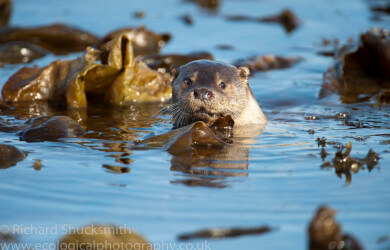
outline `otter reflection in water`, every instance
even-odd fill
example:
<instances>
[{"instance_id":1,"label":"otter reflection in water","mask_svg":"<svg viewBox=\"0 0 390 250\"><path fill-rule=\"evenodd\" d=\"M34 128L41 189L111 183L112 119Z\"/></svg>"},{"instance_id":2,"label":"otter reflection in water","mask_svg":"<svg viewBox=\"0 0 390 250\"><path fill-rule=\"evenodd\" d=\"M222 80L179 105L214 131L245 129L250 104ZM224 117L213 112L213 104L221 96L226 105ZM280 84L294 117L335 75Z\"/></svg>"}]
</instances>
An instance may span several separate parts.
<instances>
[{"instance_id":1,"label":"otter reflection in water","mask_svg":"<svg viewBox=\"0 0 390 250\"><path fill-rule=\"evenodd\" d=\"M249 153L250 144L255 142L254 137L232 137L231 140L226 143L207 145L196 145L198 138L193 138L193 142L194 146L184 152L177 154L172 153L171 166L171 171L180 171L186 174L184 179L172 181L172 183L179 183L190 186L203 186L223 188L227 186L228 177L248 177ZM257 135L259 135L264 125L263 125L255 129L257 130Z\"/></svg>"},{"instance_id":2,"label":"otter reflection in water","mask_svg":"<svg viewBox=\"0 0 390 250\"><path fill-rule=\"evenodd\" d=\"M223 187L227 187L227 177L246 177L248 174L249 145L254 143L254 137L260 134L265 125L259 126L249 126L245 127L245 137L242 137L243 128L237 127L233 128L233 121L230 116L219 118L214 124L207 126L202 120L189 125L158 136L152 137L138 143L135 148L166 148L168 152L172 155L171 164L171 171L179 171L185 174L183 179L175 180L171 183L180 183L185 185L194 186Z\"/></svg>"}]
</instances>

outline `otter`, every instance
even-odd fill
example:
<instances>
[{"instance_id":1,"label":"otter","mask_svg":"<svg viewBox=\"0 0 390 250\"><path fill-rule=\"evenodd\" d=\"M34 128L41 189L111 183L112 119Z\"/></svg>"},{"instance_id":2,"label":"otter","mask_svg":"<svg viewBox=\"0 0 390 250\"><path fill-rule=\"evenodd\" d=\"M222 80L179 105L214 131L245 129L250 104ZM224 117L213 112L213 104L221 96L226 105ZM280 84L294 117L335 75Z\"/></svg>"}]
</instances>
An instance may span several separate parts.
<instances>
[{"instance_id":1,"label":"otter","mask_svg":"<svg viewBox=\"0 0 390 250\"><path fill-rule=\"evenodd\" d=\"M254 124L265 124L267 120L259 105L254 97L249 85L249 76L250 72L247 67L242 67L236 68L235 66L221 62L206 60L196 60L179 67L175 66L171 67L170 72L173 79L171 83L172 87L172 99L173 103L166 111L172 114L174 122L173 127L178 128L188 125L197 121L202 121L209 124L221 117L230 115L234 121L234 126L240 126Z\"/></svg>"}]
</instances>

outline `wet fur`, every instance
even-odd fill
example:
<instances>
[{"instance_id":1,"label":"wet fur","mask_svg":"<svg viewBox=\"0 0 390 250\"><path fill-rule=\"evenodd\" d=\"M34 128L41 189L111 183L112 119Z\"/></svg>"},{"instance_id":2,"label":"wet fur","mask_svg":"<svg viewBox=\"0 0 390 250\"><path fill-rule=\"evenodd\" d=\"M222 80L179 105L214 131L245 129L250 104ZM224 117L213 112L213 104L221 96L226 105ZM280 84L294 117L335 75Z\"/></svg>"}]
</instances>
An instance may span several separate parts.
<instances>
[{"instance_id":1,"label":"wet fur","mask_svg":"<svg viewBox=\"0 0 390 250\"><path fill-rule=\"evenodd\" d=\"M261 120L266 121L265 117L254 98L248 84L249 69L245 68L237 68L231 65L207 60L198 60L185 65L179 68L172 68L171 73L174 79L172 80L173 98L173 105L163 109L163 113L167 114L171 114L174 121L174 128L178 128L200 120L209 123L222 116L231 115L234 120L240 121L243 113L247 109L248 103L255 113L247 115L256 117L258 112ZM205 100L198 99L194 97L194 88L206 88L213 91L213 98ZM182 82L187 78L191 78L193 83L188 86ZM219 88L219 83L223 81L227 84L226 89ZM256 123L245 118L245 123ZM252 107L255 102L254 108Z\"/></svg>"}]
</instances>

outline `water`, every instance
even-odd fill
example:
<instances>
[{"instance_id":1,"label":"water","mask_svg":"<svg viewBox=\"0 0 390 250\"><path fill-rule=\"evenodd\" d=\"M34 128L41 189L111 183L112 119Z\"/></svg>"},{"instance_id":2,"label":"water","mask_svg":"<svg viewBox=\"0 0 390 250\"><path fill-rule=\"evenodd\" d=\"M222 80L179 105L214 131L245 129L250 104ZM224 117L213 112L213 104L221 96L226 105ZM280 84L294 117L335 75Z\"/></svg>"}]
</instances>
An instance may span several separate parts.
<instances>
[{"instance_id":1,"label":"water","mask_svg":"<svg viewBox=\"0 0 390 250\"><path fill-rule=\"evenodd\" d=\"M1 224L11 229L23 226L27 229L19 237L19 241L32 243L55 242L72 227L93 223L108 223L130 227L141 233L151 242L167 242L179 244L176 237L182 233L213 227L245 227L267 225L278 229L265 235L206 241L215 249L305 249L307 245L307 226L319 205L325 204L337 210L336 220L341 223L344 231L356 236L366 249L389 249L390 242L377 243L378 238L390 234L390 150L388 142L390 138L390 106L378 106L367 103L343 105L335 95L322 100L317 100L323 73L331 62L331 58L318 55L322 38L338 38L343 41L374 26L390 28L389 16L376 16L369 9L369 1L320 1L299 0L287 2L282 0L244 1L224 1L216 15L201 9L194 4L179 0L161 1L117 1L113 4L103 0L89 1L71 1L15 0L11 25L43 25L55 22L64 22L101 35L119 27L144 25L157 32L170 32L173 38L161 52L166 53L183 53L202 50L210 51L218 60L232 62L237 59L259 54L274 54L286 56L302 56L304 61L289 69L259 73L250 79L252 89L270 122L252 144L245 149L249 149L249 158L242 163L249 168L234 170L223 169L213 175L184 173L171 168L171 155L162 149L134 151L127 148L136 140L170 131L172 122L168 116L158 114L159 105L148 106L140 105L118 109L109 109L102 107L90 107L87 113L71 111L56 111L46 107L27 107L18 109L16 115L3 113L2 117L13 122L38 115L66 114L78 119L88 132L83 138L65 139L58 142L26 143L15 134L0 132L0 143L10 144L29 152L29 156L15 167L0 170L0 184ZM380 154L379 164L372 171L364 170L352 175L352 182L347 185L345 176L339 178L333 170L321 169L322 160L316 138L323 137L341 144L352 142L352 157L364 157L370 148ZM275 13L288 6L301 18L301 26L291 34L287 34L280 25L243 22L227 22L222 15L245 14L252 16L261 16ZM129 152L130 164L131 172L127 174L114 174L103 168L102 164L120 165L113 155ZM8 65L0 70L0 86L22 65ZM194 26L186 26L179 18L189 12L194 20ZM43 66L54 60L56 56L48 56L30 64ZM331 160L338 149L327 144L328 157L324 160ZM35 171L32 166L36 159L42 160L43 170ZM328 118L340 112L348 112L349 119ZM145 19L133 19L133 11L145 11ZM29 232L27 228L49 228L50 232ZM235 50L219 50L216 45L232 45ZM308 120L309 115L323 118L318 120ZM75 58L77 53L61 58ZM192 241L195 245L203 241Z\"/></svg>"}]
</instances>

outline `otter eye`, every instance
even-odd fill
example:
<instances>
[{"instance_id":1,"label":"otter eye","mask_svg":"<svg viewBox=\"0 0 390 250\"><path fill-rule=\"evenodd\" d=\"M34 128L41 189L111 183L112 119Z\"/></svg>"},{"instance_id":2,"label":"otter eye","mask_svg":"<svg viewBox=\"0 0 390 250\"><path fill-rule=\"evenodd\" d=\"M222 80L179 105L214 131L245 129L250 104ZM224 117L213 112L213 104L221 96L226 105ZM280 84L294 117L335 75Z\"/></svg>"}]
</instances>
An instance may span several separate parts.
<instances>
[{"instance_id":1,"label":"otter eye","mask_svg":"<svg viewBox=\"0 0 390 250\"><path fill-rule=\"evenodd\" d=\"M223 89L225 89L227 85L225 82L222 82L218 85Z\"/></svg>"},{"instance_id":2,"label":"otter eye","mask_svg":"<svg viewBox=\"0 0 390 250\"><path fill-rule=\"evenodd\" d=\"M185 78L187 79L183 79L185 80L183 81L186 86L188 86L192 84L192 80L188 78Z\"/></svg>"}]
</instances>

